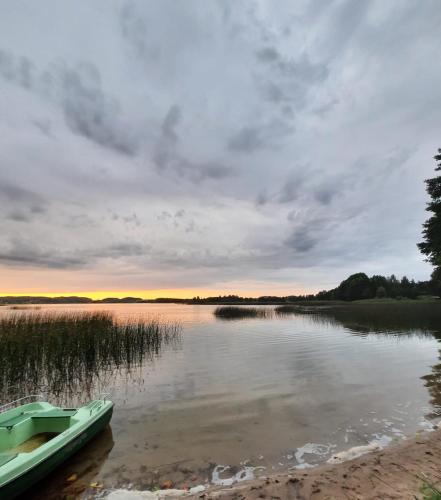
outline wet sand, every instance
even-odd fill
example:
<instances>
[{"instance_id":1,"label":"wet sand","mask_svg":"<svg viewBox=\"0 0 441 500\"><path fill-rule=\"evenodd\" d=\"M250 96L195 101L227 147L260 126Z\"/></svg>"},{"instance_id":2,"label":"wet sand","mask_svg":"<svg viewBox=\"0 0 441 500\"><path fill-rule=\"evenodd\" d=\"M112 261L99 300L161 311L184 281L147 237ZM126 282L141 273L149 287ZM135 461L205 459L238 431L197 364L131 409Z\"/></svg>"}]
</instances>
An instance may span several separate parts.
<instances>
[{"instance_id":1,"label":"wet sand","mask_svg":"<svg viewBox=\"0 0 441 500\"><path fill-rule=\"evenodd\" d=\"M427 432L385 449L363 455L358 458L337 464L328 464L309 470L297 470L290 474L283 474L256 479L231 486L211 489L202 494L186 497L193 498L232 500L247 499L312 499L316 500L347 499L351 500L362 499L423 499L422 489L426 482L441 489L441 429L433 432Z\"/></svg>"}]
</instances>

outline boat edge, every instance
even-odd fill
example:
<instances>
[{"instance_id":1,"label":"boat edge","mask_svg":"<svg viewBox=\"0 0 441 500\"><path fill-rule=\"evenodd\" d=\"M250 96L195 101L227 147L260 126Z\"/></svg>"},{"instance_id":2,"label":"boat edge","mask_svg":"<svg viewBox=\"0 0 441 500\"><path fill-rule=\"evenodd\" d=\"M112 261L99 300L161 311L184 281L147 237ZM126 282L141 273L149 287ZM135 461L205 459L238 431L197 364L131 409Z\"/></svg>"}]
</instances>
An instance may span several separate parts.
<instances>
[{"instance_id":1,"label":"boat edge","mask_svg":"<svg viewBox=\"0 0 441 500\"><path fill-rule=\"evenodd\" d=\"M108 425L112 417L114 404L113 404L101 415L90 423L80 434L76 435L61 448L56 451L30 469L15 477L8 482L0 486L0 500L11 500L24 492L44 478L74 454L82 448L96 435Z\"/></svg>"}]
</instances>

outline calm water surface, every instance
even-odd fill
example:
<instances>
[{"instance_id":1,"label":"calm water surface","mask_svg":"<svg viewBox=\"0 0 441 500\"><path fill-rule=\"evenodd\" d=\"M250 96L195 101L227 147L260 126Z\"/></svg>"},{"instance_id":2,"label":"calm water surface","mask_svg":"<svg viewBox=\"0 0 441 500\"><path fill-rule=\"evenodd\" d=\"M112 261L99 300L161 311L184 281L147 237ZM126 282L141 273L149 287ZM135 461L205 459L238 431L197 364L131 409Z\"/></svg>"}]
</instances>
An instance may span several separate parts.
<instances>
[{"instance_id":1,"label":"calm water surface","mask_svg":"<svg viewBox=\"0 0 441 500\"><path fill-rule=\"evenodd\" d=\"M325 461L337 452L376 440L386 443L431 427L436 422L441 382L439 331L432 326L401 323L395 327L369 324L364 318L339 318L306 314L272 318L229 321L215 319L212 306L129 304L131 305L46 306L40 310L111 310L119 317L158 317L170 321L180 321L183 326L182 339L175 345L165 348L155 360L128 373L122 370L97 382L96 389L108 389L116 405L110 428L92 442L68 464L57 471L39 489L36 498L58 498L61 491L88 496L94 489L81 493L93 481L106 488L121 487L147 489L170 479L178 488L252 473L256 474L307 466ZM79 476L75 484L68 484L65 479L74 473ZM219 474L226 465L232 468Z\"/></svg>"}]
</instances>

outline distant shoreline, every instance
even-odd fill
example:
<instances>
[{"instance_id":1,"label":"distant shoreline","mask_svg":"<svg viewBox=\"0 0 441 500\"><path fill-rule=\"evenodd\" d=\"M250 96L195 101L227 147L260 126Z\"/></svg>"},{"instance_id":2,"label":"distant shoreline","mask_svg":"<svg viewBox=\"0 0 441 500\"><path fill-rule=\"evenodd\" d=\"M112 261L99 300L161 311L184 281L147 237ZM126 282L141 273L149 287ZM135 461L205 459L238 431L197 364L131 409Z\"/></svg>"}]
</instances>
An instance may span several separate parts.
<instances>
[{"instance_id":1,"label":"distant shoreline","mask_svg":"<svg viewBox=\"0 0 441 500\"><path fill-rule=\"evenodd\" d=\"M170 304L209 305L251 306L262 305L273 306L282 305L290 305L302 307L321 307L325 306L329 307L346 306L357 304L408 304L437 303L441 304L441 299L437 297L424 297L413 299L404 298L402 299L393 299L389 298L379 299L366 299L351 301L329 300L310 300L312 299L291 301L283 297L240 298L236 300L229 300L225 297L200 299L182 299L168 298L146 299L130 297L120 299L116 298L108 298L97 300L90 299L86 297L79 297L75 296L67 297L56 297L6 296L0 298L0 306L17 306L63 304L67 305L110 304Z\"/></svg>"},{"instance_id":2,"label":"distant shoreline","mask_svg":"<svg viewBox=\"0 0 441 500\"><path fill-rule=\"evenodd\" d=\"M56 297L6 296L0 298L0 306L15 306L38 305L64 304L68 305L109 304L166 304L215 305L246 306L250 305L254 306L259 305L275 306L280 305L290 305L302 307L320 307L325 306L329 307L346 306L357 304L408 304L437 303L441 304L441 299L437 297L422 297L414 299L403 298L399 299L386 298L382 299L365 299L352 301L330 300L296 300L292 301L282 297L240 298L236 300L229 300L225 297L200 299L182 299L168 298L146 299L133 297L121 298L108 298L97 300L90 299L86 297L79 297L75 296L65 297Z\"/></svg>"},{"instance_id":3,"label":"distant shoreline","mask_svg":"<svg viewBox=\"0 0 441 500\"><path fill-rule=\"evenodd\" d=\"M257 297L242 297L236 294L231 294L207 296L202 298L198 295L191 298L177 298L160 296L153 299L131 296L119 298L111 296L103 299L93 299L88 297L69 295L50 297L46 296L8 295L0 296L0 304L16 305L61 304L152 303L197 304L238 306L243 305L305 305L309 306L326 305L339 305L357 302L370 303L400 302L407 301L434 301L441 296L441 288L437 286L437 282L421 281L417 282L410 280L404 275L400 281L394 274L388 277L377 275L369 277L364 273L355 273L340 283L336 288L329 290L323 290L317 293L303 294L298 295L292 294L284 296L272 295L261 295ZM107 293L105 290L99 293ZM108 293L118 293L114 291Z\"/></svg>"}]
</instances>

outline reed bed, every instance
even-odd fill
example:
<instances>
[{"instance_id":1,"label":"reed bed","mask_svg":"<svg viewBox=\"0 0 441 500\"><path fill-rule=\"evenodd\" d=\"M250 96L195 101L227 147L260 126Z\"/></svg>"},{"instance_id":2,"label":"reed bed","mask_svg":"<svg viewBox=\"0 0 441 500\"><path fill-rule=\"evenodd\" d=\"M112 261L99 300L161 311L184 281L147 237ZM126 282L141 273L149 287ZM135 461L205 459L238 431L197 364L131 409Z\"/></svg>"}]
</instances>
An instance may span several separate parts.
<instances>
[{"instance_id":1,"label":"reed bed","mask_svg":"<svg viewBox=\"0 0 441 500\"><path fill-rule=\"evenodd\" d=\"M9 314L0 318L0 395L5 396L25 393L43 390L55 394L78 392L91 387L102 374L113 374L122 368L130 369L152 359L159 354L162 346L176 341L180 332L179 324L163 323L155 319L142 320L118 321L109 312L62 312L58 313L24 312Z\"/></svg>"},{"instance_id":2,"label":"reed bed","mask_svg":"<svg viewBox=\"0 0 441 500\"><path fill-rule=\"evenodd\" d=\"M299 306L293 305L282 305L284 306L279 306L275 308L275 310L276 314L281 315L287 315L294 314L299 312Z\"/></svg>"},{"instance_id":3,"label":"reed bed","mask_svg":"<svg viewBox=\"0 0 441 500\"><path fill-rule=\"evenodd\" d=\"M222 306L216 308L214 312L215 316L222 319L235 319L258 318L271 318L273 315L273 310L268 308L248 307Z\"/></svg>"}]
</instances>

